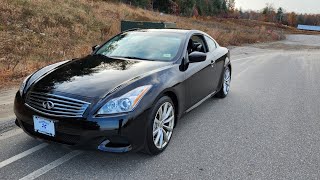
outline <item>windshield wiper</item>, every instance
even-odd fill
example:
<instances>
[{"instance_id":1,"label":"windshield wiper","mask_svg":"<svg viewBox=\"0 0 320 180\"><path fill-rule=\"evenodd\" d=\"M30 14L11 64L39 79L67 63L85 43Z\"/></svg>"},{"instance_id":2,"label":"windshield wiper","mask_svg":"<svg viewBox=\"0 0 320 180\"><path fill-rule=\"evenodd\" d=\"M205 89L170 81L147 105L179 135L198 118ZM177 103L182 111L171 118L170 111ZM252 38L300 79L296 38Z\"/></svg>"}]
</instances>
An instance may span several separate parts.
<instances>
[{"instance_id":1,"label":"windshield wiper","mask_svg":"<svg viewBox=\"0 0 320 180\"><path fill-rule=\"evenodd\" d=\"M144 58L132 56L109 56L112 58L121 58L132 59L145 60L154 61L151 59Z\"/></svg>"}]
</instances>

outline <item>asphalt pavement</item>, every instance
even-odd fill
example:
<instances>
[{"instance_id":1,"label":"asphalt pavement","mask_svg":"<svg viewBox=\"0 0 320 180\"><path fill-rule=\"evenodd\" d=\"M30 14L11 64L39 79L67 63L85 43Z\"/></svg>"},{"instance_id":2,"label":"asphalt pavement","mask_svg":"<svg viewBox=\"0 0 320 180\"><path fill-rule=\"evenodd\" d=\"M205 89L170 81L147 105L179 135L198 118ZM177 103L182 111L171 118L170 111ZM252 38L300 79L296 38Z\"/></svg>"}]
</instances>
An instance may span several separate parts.
<instances>
[{"instance_id":1,"label":"asphalt pavement","mask_svg":"<svg viewBox=\"0 0 320 180\"><path fill-rule=\"evenodd\" d=\"M43 143L28 136L17 128L11 128L7 131L3 131L0 137L0 179L165 179L320 179L320 91L320 47L307 42L306 38L314 41L317 37L320 41L320 36L291 35L286 41L253 45L242 47L236 47L231 49L233 69L230 95L224 99L213 98L206 101L201 105L184 116L179 122L173 133L172 139L168 147L161 155L151 156L139 153L114 154L95 151L88 151L72 150L60 145ZM304 41L301 46L300 41Z\"/></svg>"}]
</instances>

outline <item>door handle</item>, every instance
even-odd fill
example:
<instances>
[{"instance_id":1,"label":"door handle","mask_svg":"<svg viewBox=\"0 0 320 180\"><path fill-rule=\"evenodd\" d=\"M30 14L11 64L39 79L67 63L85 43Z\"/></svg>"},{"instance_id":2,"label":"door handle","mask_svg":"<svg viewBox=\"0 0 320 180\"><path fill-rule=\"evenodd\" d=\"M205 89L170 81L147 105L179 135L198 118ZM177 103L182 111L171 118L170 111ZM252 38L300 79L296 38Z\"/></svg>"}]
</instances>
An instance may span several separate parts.
<instances>
[{"instance_id":1,"label":"door handle","mask_svg":"<svg viewBox=\"0 0 320 180\"><path fill-rule=\"evenodd\" d=\"M213 67L215 63L214 59L213 61L212 59L210 65Z\"/></svg>"}]
</instances>

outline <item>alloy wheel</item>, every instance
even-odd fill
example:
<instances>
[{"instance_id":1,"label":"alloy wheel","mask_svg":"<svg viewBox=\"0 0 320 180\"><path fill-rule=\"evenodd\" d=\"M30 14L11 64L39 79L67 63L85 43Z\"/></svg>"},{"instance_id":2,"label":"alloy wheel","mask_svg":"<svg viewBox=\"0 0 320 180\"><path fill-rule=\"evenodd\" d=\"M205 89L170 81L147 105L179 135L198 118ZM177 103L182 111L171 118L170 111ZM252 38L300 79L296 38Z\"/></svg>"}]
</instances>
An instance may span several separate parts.
<instances>
[{"instance_id":1,"label":"alloy wheel","mask_svg":"<svg viewBox=\"0 0 320 180\"><path fill-rule=\"evenodd\" d=\"M153 125L153 141L155 145L158 149L161 149L165 147L168 143L172 135L172 133L174 126L175 114L173 105L169 102L164 102L159 108L156 114Z\"/></svg>"}]
</instances>

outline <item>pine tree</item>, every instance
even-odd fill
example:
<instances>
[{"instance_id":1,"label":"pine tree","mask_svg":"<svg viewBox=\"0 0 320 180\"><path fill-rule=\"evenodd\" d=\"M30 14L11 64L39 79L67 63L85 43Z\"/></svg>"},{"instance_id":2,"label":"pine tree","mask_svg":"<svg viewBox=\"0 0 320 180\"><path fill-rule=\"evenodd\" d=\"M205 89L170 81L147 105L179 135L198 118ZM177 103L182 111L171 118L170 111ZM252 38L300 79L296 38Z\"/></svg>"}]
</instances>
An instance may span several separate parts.
<instances>
[{"instance_id":1,"label":"pine tree","mask_svg":"<svg viewBox=\"0 0 320 180\"><path fill-rule=\"evenodd\" d=\"M284 12L283 13L283 8L279 7L277 11L276 18L277 16L277 21L281 23L282 23Z\"/></svg>"}]
</instances>

